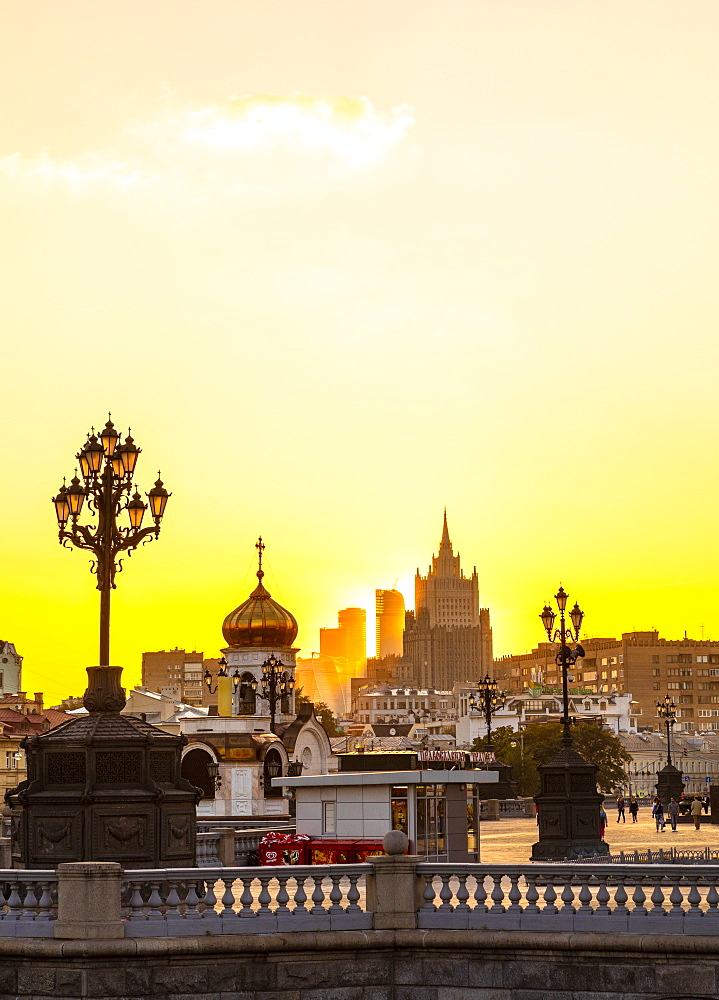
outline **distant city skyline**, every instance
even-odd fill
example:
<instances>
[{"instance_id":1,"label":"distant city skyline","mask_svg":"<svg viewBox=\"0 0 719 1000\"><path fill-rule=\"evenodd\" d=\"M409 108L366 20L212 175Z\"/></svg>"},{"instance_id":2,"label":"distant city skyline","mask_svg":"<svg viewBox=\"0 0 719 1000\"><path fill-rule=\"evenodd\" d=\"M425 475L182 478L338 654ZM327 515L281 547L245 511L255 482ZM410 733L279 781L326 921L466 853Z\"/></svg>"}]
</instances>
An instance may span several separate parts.
<instances>
[{"instance_id":1,"label":"distant city skyline","mask_svg":"<svg viewBox=\"0 0 719 1000\"><path fill-rule=\"evenodd\" d=\"M0 101L3 125L0 155L4 435L0 477L3 501L0 635L23 655L24 684L56 700L85 686L85 667L97 661L98 606L86 559L59 547L51 503L88 426L112 419L142 442L137 482L152 485L159 461L172 496L159 541L124 562L112 603L112 659L137 683L143 651L179 648L220 655L219 615L251 590L255 538L267 539L267 588L298 617L300 656L318 650L318 628L333 624L338 608L374 608L376 589L394 586L413 604L413 572L437 546L437 520L445 504L465 564L478 566L482 604L491 610L495 656L528 650L537 644L540 609L561 582L586 613L587 636L657 628L664 637L719 637L715 372L719 363L715 261L719 252L719 136L713 127L719 6L714 0L528 2L295 0L280 7L259 0L132 3L75 0L72 18L56 0L11 4Z\"/></svg>"}]
</instances>

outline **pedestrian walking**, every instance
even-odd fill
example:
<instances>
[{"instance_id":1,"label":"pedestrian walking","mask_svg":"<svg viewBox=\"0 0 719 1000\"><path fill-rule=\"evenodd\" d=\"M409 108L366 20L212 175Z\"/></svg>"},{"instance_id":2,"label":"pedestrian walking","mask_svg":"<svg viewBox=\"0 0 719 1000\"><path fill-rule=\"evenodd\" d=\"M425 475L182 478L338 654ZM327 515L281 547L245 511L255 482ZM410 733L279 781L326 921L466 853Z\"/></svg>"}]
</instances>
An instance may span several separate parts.
<instances>
[{"instance_id":1,"label":"pedestrian walking","mask_svg":"<svg viewBox=\"0 0 719 1000\"><path fill-rule=\"evenodd\" d=\"M704 813L707 814L709 813L710 799L709 795L705 795L707 796L704 796L703 801Z\"/></svg>"},{"instance_id":2,"label":"pedestrian walking","mask_svg":"<svg viewBox=\"0 0 719 1000\"><path fill-rule=\"evenodd\" d=\"M679 811L679 806L674 797L672 797L668 805L667 810L669 817L672 832L676 832L677 828L677 819Z\"/></svg>"},{"instance_id":3,"label":"pedestrian walking","mask_svg":"<svg viewBox=\"0 0 719 1000\"><path fill-rule=\"evenodd\" d=\"M621 821L626 822L625 813L625 801L621 793L616 800L618 814L617 819L617 823Z\"/></svg>"},{"instance_id":4,"label":"pedestrian walking","mask_svg":"<svg viewBox=\"0 0 719 1000\"><path fill-rule=\"evenodd\" d=\"M639 805L636 797L632 796L630 800L629 807L629 811L632 818L632 822L635 823L637 822L637 816L639 808Z\"/></svg>"},{"instance_id":5,"label":"pedestrian walking","mask_svg":"<svg viewBox=\"0 0 719 1000\"><path fill-rule=\"evenodd\" d=\"M653 800L652 815L655 819L657 832L664 832L665 825L663 804L659 798L655 797Z\"/></svg>"},{"instance_id":6,"label":"pedestrian walking","mask_svg":"<svg viewBox=\"0 0 719 1000\"><path fill-rule=\"evenodd\" d=\"M604 835L605 829L607 822L607 815L603 807L604 806L600 806L599 812L600 828L600 839L604 840Z\"/></svg>"},{"instance_id":7,"label":"pedestrian walking","mask_svg":"<svg viewBox=\"0 0 719 1000\"><path fill-rule=\"evenodd\" d=\"M696 796L692 802L691 807L691 814L694 820L695 829L699 831L701 822L702 804L701 798L697 797Z\"/></svg>"}]
</instances>

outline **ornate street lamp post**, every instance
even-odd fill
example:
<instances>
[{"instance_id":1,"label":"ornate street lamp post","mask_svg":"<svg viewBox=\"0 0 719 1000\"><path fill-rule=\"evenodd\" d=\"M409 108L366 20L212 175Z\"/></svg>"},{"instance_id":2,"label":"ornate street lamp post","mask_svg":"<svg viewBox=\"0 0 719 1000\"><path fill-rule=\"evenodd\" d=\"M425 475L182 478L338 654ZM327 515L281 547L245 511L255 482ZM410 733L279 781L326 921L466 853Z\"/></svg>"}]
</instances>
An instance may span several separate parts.
<instances>
[{"instance_id":1,"label":"ornate street lamp post","mask_svg":"<svg viewBox=\"0 0 719 1000\"><path fill-rule=\"evenodd\" d=\"M578 642L584 615L576 602L569 614L571 625L566 622L566 610L569 596L561 585L555 597L560 617L560 627L555 629L556 612L546 604L540 615L550 642L559 642L556 661L562 672L563 709L562 722L562 748L552 760L538 767L540 778L540 793L534 798L538 808L539 840L532 847L532 861L555 861L606 855L609 851L608 845L599 836L599 809L604 796L597 791L596 783L597 767L587 761L574 749L569 712L568 670L585 652ZM570 643L577 644L572 649Z\"/></svg>"},{"instance_id":2,"label":"ornate street lamp post","mask_svg":"<svg viewBox=\"0 0 719 1000\"><path fill-rule=\"evenodd\" d=\"M471 695L469 699L470 712L476 708L485 718L487 730L487 750L493 750L491 727L492 717L506 704L506 695L504 691L499 691L496 679L491 679L487 674L483 681L479 683L476 695Z\"/></svg>"},{"instance_id":3,"label":"ornate street lamp post","mask_svg":"<svg viewBox=\"0 0 719 1000\"><path fill-rule=\"evenodd\" d=\"M656 790L658 796L665 805L672 797L679 801L684 790L682 771L673 764L671 756L671 732L676 722L676 705L667 693L663 700L657 703L657 715L666 724L667 742L667 763L657 774Z\"/></svg>"},{"instance_id":4,"label":"ornate street lamp post","mask_svg":"<svg viewBox=\"0 0 719 1000\"><path fill-rule=\"evenodd\" d=\"M203 676L205 684L210 695L214 695L217 691L219 685L212 686L212 675L207 668ZM218 662L218 668L217 677L227 677L227 663L223 656Z\"/></svg>"},{"instance_id":5,"label":"ornate street lamp post","mask_svg":"<svg viewBox=\"0 0 719 1000\"><path fill-rule=\"evenodd\" d=\"M675 724L676 718L676 708L674 702L667 693L662 701L657 703L657 716L665 721L667 736L667 766L672 766L671 751L671 732Z\"/></svg>"},{"instance_id":6,"label":"ornate street lamp post","mask_svg":"<svg viewBox=\"0 0 719 1000\"><path fill-rule=\"evenodd\" d=\"M574 650L569 646L567 640L578 643L580 630L584 615L576 602L569 614L571 625L566 625L565 612L569 596L561 585L555 597L560 615L560 625L558 629L554 629L556 614L549 605L545 605L540 615L550 642L560 642L559 650L556 656L556 662L562 673L563 713L562 719L563 731L562 743L567 747L572 747L571 720L569 715L568 676L569 667L574 665L577 659L584 656L584 650L579 644Z\"/></svg>"},{"instance_id":7,"label":"ornate street lamp post","mask_svg":"<svg viewBox=\"0 0 719 1000\"><path fill-rule=\"evenodd\" d=\"M158 478L145 503L133 483L134 470L141 449L137 447L129 431L124 443L109 418L99 436L92 431L77 455L81 478L76 473L68 487L64 484L53 499L59 528L59 540L64 547L85 549L92 553L91 571L95 574L100 595L100 668L110 665L110 595L115 586L115 574L122 570L122 553L130 555L139 545L158 537L169 494ZM79 521L86 501L91 520L88 524ZM148 507L154 524L142 528L142 523ZM121 524L118 519L123 511L127 512L127 524Z\"/></svg>"},{"instance_id":8,"label":"ornate street lamp post","mask_svg":"<svg viewBox=\"0 0 719 1000\"><path fill-rule=\"evenodd\" d=\"M285 669L284 663L271 654L269 658L262 663L262 695L269 703L271 720L270 731L275 732L276 707L281 698L291 693L295 685L294 679Z\"/></svg>"}]
</instances>

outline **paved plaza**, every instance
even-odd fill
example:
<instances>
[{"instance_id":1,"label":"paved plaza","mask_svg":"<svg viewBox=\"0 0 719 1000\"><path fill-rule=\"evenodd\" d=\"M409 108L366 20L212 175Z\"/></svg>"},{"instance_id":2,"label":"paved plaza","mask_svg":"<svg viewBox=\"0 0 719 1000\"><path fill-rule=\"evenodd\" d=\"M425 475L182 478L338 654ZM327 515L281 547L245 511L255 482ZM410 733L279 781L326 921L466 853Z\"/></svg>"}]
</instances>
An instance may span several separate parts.
<instances>
[{"instance_id":1,"label":"paved plaza","mask_svg":"<svg viewBox=\"0 0 719 1000\"><path fill-rule=\"evenodd\" d=\"M672 833L668 822L664 833L657 833L649 806L640 809L636 825L631 822L631 817L627 815L627 823L616 823L616 810L608 812L609 823L604 834L612 852L665 848L689 849L706 848L719 849L719 825L712 825L704 816L700 831L695 830L693 822L678 824L677 833ZM539 839L536 821L531 818L510 818L492 822L485 821L480 824L480 856L482 861L488 863L525 863L530 859L531 845Z\"/></svg>"}]
</instances>

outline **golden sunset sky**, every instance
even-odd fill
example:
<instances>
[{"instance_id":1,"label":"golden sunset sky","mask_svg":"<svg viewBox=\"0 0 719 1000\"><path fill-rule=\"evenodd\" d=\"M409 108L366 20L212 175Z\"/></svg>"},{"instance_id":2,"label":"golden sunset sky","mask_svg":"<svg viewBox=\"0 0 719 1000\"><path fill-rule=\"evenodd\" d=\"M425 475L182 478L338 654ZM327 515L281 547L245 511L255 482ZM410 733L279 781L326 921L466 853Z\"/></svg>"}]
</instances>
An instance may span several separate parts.
<instances>
[{"instance_id":1,"label":"golden sunset sky","mask_svg":"<svg viewBox=\"0 0 719 1000\"><path fill-rule=\"evenodd\" d=\"M496 655L528 649L544 635L537 614L560 580L584 609L589 636L656 627L663 635L719 638L717 423L719 87L717 0L561 0L27 0L5 3L0 14L2 437L2 555L0 635L25 656L24 687L54 700L85 689L85 667L97 661L98 599L84 554L59 547L51 500L90 427L112 417L143 449L136 473L146 492L160 467L171 497L160 539L128 560L113 599L112 661L125 666L124 683L138 682L142 650L183 646L218 655L222 619L252 588L256 537L264 535L269 589L300 621L301 656L318 649L318 630L347 605L367 606L372 641L374 589L399 583L411 608L415 567L425 570L440 540L443 505L466 570L478 566L481 602L491 609Z\"/></svg>"}]
</instances>

